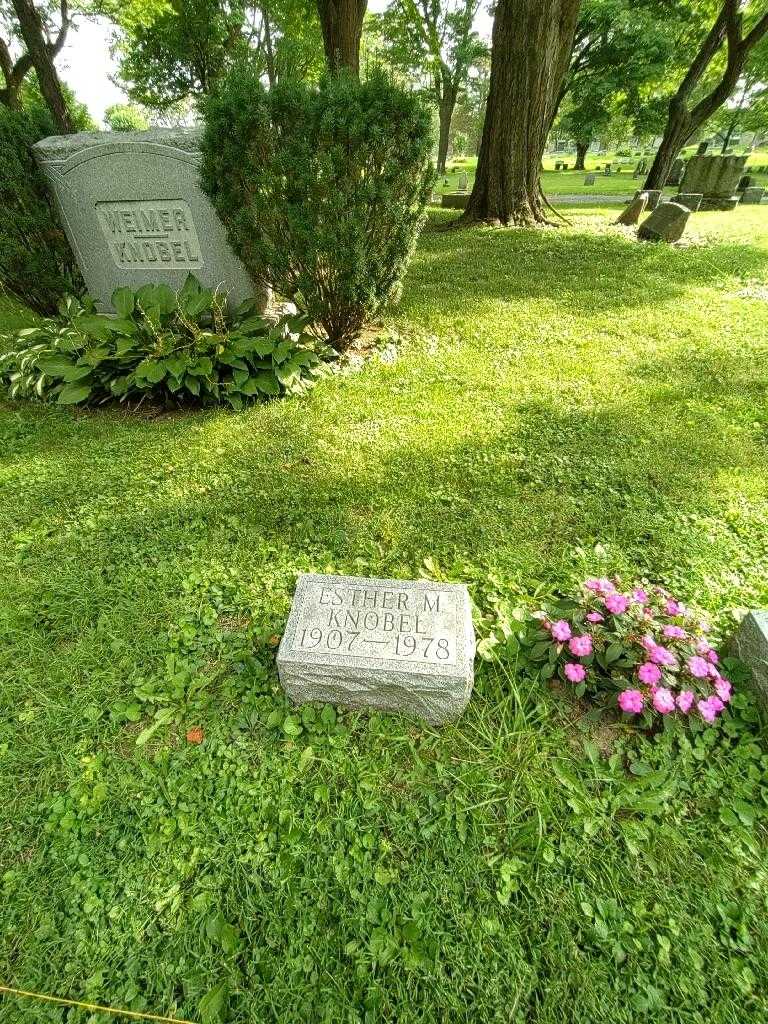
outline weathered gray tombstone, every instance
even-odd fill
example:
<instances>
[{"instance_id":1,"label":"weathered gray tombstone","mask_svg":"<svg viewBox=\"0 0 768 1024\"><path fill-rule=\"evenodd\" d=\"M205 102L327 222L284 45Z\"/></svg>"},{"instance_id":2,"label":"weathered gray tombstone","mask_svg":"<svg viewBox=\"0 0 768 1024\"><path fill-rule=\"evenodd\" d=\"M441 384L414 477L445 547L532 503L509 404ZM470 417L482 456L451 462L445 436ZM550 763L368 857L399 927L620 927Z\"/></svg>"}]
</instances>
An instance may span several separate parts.
<instances>
[{"instance_id":1,"label":"weathered gray tombstone","mask_svg":"<svg viewBox=\"0 0 768 1024\"><path fill-rule=\"evenodd\" d=\"M752 185L752 176L748 174L745 174L740 177L736 191L741 192L748 188Z\"/></svg>"},{"instance_id":2,"label":"weathered gray tombstone","mask_svg":"<svg viewBox=\"0 0 768 1024\"><path fill-rule=\"evenodd\" d=\"M455 193L443 193L441 200L442 207L456 209L465 209L469 201L470 193L466 192L457 192Z\"/></svg>"},{"instance_id":3,"label":"weathered gray tombstone","mask_svg":"<svg viewBox=\"0 0 768 1024\"><path fill-rule=\"evenodd\" d=\"M318 701L356 708L372 708L414 715L437 725L458 717L465 709L472 691L475 641L468 590L462 585L421 581L407 581L301 574L286 627L276 662L282 687L294 703Z\"/></svg>"},{"instance_id":4,"label":"weathered gray tombstone","mask_svg":"<svg viewBox=\"0 0 768 1024\"><path fill-rule=\"evenodd\" d=\"M585 175L584 184L586 186L590 186L596 183L596 173L589 173Z\"/></svg>"},{"instance_id":5,"label":"weathered gray tombstone","mask_svg":"<svg viewBox=\"0 0 768 1024\"><path fill-rule=\"evenodd\" d=\"M612 172L612 164L610 163L606 163L605 166L603 173L607 176L611 174Z\"/></svg>"},{"instance_id":6,"label":"weathered gray tombstone","mask_svg":"<svg viewBox=\"0 0 768 1024\"><path fill-rule=\"evenodd\" d=\"M34 145L35 157L53 193L66 232L86 284L99 309L110 312L112 292L121 285L137 289L144 284L163 283L179 290L190 271L207 287L220 287L233 305L256 295L265 306L266 300L228 244L224 226L198 184L201 130L179 128L130 133L98 132L48 137Z\"/></svg>"},{"instance_id":7,"label":"weathered gray tombstone","mask_svg":"<svg viewBox=\"0 0 768 1024\"><path fill-rule=\"evenodd\" d=\"M753 610L748 613L741 622L736 634L729 646L729 652L743 662L750 669L753 692L762 705L768 709L768 610Z\"/></svg>"},{"instance_id":8,"label":"weathered gray tombstone","mask_svg":"<svg viewBox=\"0 0 768 1024\"><path fill-rule=\"evenodd\" d=\"M703 198L702 194L698 193L694 194L690 193L680 193L672 197L671 201L687 207L691 212L695 212L699 210Z\"/></svg>"},{"instance_id":9,"label":"weathered gray tombstone","mask_svg":"<svg viewBox=\"0 0 768 1024\"><path fill-rule=\"evenodd\" d=\"M457 188L459 192L466 192L468 187L468 176L466 172L461 172L461 174L459 175Z\"/></svg>"},{"instance_id":10,"label":"weathered gray tombstone","mask_svg":"<svg viewBox=\"0 0 768 1024\"><path fill-rule=\"evenodd\" d=\"M670 186L678 186L681 181L685 165L683 160L680 158L676 158L673 163L669 174L667 178L666 184Z\"/></svg>"},{"instance_id":11,"label":"weathered gray tombstone","mask_svg":"<svg viewBox=\"0 0 768 1024\"><path fill-rule=\"evenodd\" d=\"M649 212L655 210L659 204L662 194L661 190L637 190L633 198L637 198L641 194L647 196L647 209Z\"/></svg>"},{"instance_id":12,"label":"weathered gray tombstone","mask_svg":"<svg viewBox=\"0 0 768 1024\"><path fill-rule=\"evenodd\" d=\"M766 190L762 187L753 186L745 189L742 194L741 203L745 205L755 205L761 203Z\"/></svg>"},{"instance_id":13,"label":"weathered gray tombstone","mask_svg":"<svg viewBox=\"0 0 768 1024\"><path fill-rule=\"evenodd\" d=\"M632 226L637 224L641 215L645 211L648 201L648 197L646 193L640 192L627 206L617 219L616 224Z\"/></svg>"},{"instance_id":14,"label":"weathered gray tombstone","mask_svg":"<svg viewBox=\"0 0 768 1024\"><path fill-rule=\"evenodd\" d=\"M688 160L679 191L683 193L703 193L701 210L733 210L738 203L739 197L734 192L743 173L748 156L718 156L696 155Z\"/></svg>"},{"instance_id":15,"label":"weathered gray tombstone","mask_svg":"<svg viewBox=\"0 0 768 1024\"><path fill-rule=\"evenodd\" d=\"M691 212L688 208L673 202L666 202L659 205L656 209L640 226L638 230L638 239L650 241L664 241L669 243L678 241L683 233Z\"/></svg>"}]
</instances>

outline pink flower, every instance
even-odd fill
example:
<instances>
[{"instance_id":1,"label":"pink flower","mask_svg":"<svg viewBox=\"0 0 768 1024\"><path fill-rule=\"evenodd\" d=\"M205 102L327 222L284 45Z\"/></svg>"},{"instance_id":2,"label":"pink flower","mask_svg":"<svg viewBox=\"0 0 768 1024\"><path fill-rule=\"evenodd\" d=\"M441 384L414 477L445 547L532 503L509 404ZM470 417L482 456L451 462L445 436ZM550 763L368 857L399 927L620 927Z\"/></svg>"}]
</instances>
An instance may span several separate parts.
<instances>
[{"instance_id":1,"label":"pink flower","mask_svg":"<svg viewBox=\"0 0 768 1024\"><path fill-rule=\"evenodd\" d=\"M665 602L665 611L667 615L676 616L682 613L682 606L676 601L670 598Z\"/></svg>"},{"instance_id":2,"label":"pink flower","mask_svg":"<svg viewBox=\"0 0 768 1024\"><path fill-rule=\"evenodd\" d=\"M701 621L699 624L699 628L701 632L705 633L709 632L711 628L709 624L705 621Z\"/></svg>"},{"instance_id":3,"label":"pink flower","mask_svg":"<svg viewBox=\"0 0 768 1024\"><path fill-rule=\"evenodd\" d=\"M698 700L697 707L703 719L709 723L712 723L724 706L723 702L716 696L711 696L705 700Z\"/></svg>"},{"instance_id":4,"label":"pink flower","mask_svg":"<svg viewBox=\"0 0 768 1024\"><path fill-rule=\"evenodd\" d=\"M661 670L654 664L650 662L646 662L639 667L638 672L638 677L641 682L652 686L658 683L662 675Z\"/></svg>"},{"instance_id":5,"label":"pink flower","mask_svg":"<svg viewBox=\"0 0 768 1024\"><path fill-rule=\"evenodd\" d=\"M633 599L638 603L642 604L646 604L649 598L647 593L644 589L640 588L633 589L632 595Z\"/></svg>"},{"instance_id":6,"label":"pink flower","mask_svg":"<svg viewBox=\"0 0 768 1024\"><path fill-rule=\"evenodd\" d=\"M707 678L709 671L709 664L705 659L699 656L693 656L688 660L687 665L689 672L696 678Z\"/></svg>"},{"instance_id":7,"label":"pink flower","mask_svg":"<svg viewBox=\"0 0 768 1024\"><path fill-rule=\"evenodd\" d=\"M568 622L561 619L554 623L551 628L551 632L554 639L559 642L566 642L571 636L571 628Z\"/></svg>"},{"instance_id":8,"label":"pink flower","mask_svg":"<svg viewBox=\"0 0 768 1024\"><path fill-rule=\"evenodd\" d=\"M703 639L697 642L696 646L696 650L699 655L706 656L710 650L710 646L707 640Z\"/></svg>"},{"instance_id":9,"label":"pink flower","mask_svg":"<svg viewBox=\"0 0 768 1024\"><path fill-rule=\"evenodd\" d=\"M653 695L653 704L655 709L661 714L667 714L675 710L675 700L670 690L662 687L656 690Z\"/></svg>"},{"instance_id":10,"label":"pink flower","mask_svg":"<svg viewBox=\"0 0 768 1024\"><path fill-rule=\"evenodd\" d=\"M715 689L718 697L726 704L730 701L732 693L732 687L730 682L724 678L720 678L715 683Z\"/></svg>"},{"instance_id":11,"label":"pink flower","mask_svg":"<svg viewBox=\"0 0 768 1024\"><path fill-rule=\"evenodd\" d=\"M708 664L708 676L713 679L720 679L720 672L716 665L712 664Z\"/></svg>"},{"instance_id":12,"label":"pink flower","mask_svg":"<svg viewBox=\"0 0 768 1024\"><path fill-rule=\"evenodd\" d=\"M601 578L599 581L600 586L600 590L603 595L609 595L615 593L616 589L615 585L610 579L606 578Z\"/></svg>"},{"instance_id":13,"label":"pink flower","mask_svg":"<svg viewBox=\"0 0 768 1024\"><path fill-rule=\"evenodd\" d=\"M660 665L664 665L668 667L677 667L677 661L673 653L662 646L653 644L648 650L649 659L653 662Z\"/></svg>"},{"instance_id":14,"label":"pink flower","mask_svg":"<svg viewBox=\"0 0 768 1024\"><path fill-rule=\"evenodd\" d=\"M693 705L695 699L695 695L693 691L687 690L680 693L677 698L677 705L680 711L684 713L688 713Z\"/></svg>"},{"instance_id":15,"label":"pink flower","mask_svg":"<svg viewBox=\"0 0 768 1024\"><path fill-rule=\"evenodd\" d=\"M564 667L564 672L567 679L574 683L581 683L586 677L586 670L583 665L576 663L566 663Z\"/></svg>"},{"instance_id":16,"label":"pink flower","mask_svg":"<svg viewBox=\"0 0 768 1024\"><path fill-rule=\"evenodd\" d=\"M666 625L663 630L663 635L668 638L677 639L685 639L686 635L685 631L681 627L674 625Z\"/></svg>"},{"instance_id":17,"label":"pink flower","mask_svg":"<svg viewBox=\"0 0 768 1024\"><path fill-rule=\"evenodd\" d=\"M572 654L579 657L589 656L592 652L592 639L587 635L580 635L582 636L572 637L569 642L569 649Z\"/></svg>"},{"instance_id":18,"label":"pink flower","mask_svg":"<svg viewBox=\"0 0 768 1024\"><path fill-rule=\"evenodd\" d=\"M611 593L605 599L605 606L607 610L613 614L622 614L627 611L629 604L629 600L626 596L616 593Z\"/></svg>"},{"instance_id":19,"label":"pink flower","mask_svg":"<svg viewBox=\"0 0 768 1024\"><path fill-rule=\"evenodd\" d=\"M604 622L604 616L597 612L589 612L586 617L589 622L594 623Z\"/></svg>"},{"instance_id":20,"label":"pink flower","mask_svg":"<svg viewBox=\"0 0 768 1024\"><path fill-rule=\"evenodd\" d=\"M642 712L644 705L644 698L642 693L636 689L627 689L620 693L618 699L618 703L622 711L631 714Z\"/></svg>"},{"instance_id":21,"label":"pink flower","mask_svg":"<svg viewBox=\"0 0 768 1024\"><path fill-rule=\"evenodd\" d=\"M716 651L711 649L707 651L706 656L707 660L712 664L717 664L719 661L719 657Z\"/></svg>"},{"instance_id":22,"label":"pink flower","mask_svg":"<svg viewBox=\"0 0 768 1024\"><path fill-rule=\"evenodd\" d=\"M584 586L588 589L595 592L599 592L601 589L601 581L596 578L591 578L586 580Z\"/></svg>"}]
</instances>

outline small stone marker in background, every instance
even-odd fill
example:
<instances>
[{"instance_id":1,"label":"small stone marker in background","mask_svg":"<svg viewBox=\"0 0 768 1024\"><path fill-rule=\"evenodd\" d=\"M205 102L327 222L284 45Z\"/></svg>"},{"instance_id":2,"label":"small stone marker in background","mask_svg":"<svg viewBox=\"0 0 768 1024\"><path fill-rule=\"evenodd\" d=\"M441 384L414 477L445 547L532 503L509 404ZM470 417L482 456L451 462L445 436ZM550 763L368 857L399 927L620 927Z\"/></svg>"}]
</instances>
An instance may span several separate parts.
<instances>
[{"instance_id":1,"label":"small stone marker in background","mask_svg":"<svg viewBox=\"0 0 768 1024\"><path fill-rule=\"evenodd\" d=\"M468 704L472 689L475 641L468 590L465 586L425 581L407 581L301 574L298 581L287 626L279 648L277 664L282 687L294 703L320 701L355 708L373 708L416 716L437 725L458 717Z\"/></svg>"},{"instance_id":2,"label":"small stone marker in background","mask_svg":"<svg viewBox=\"0 0 768 1024\"><path fill-rule=\"evenodd\" d=\"M612 172L612 164L610 163L606 163L605 165L604 172L603 170L604 175L609 176Z\"/></svg>"},{"instance_id":3,"label":"small stone marker in background","mask_svg":"<svg viewBox=\"0 0 768 1024\"><path fill-rule=\"evenodd\" d=\"M459 176L458 181L458 185L457 187L459 192L466 192L468 187L468 176L466 172L462 172Z\"/></svg>"},{"instance_id":4,"label":"small stone marker in background","mask_svg":"<svg viewBox=\"0 0 768 1024\"><path fill-rule=\"evenodd\" d=\"M229 246L224 226L198 184L202 129L177 128L134 132L97 132L47 137L33 146L34 155L54 195L64 227L88 289L100 310L111 311L111 294L121 285L137 289L143 285L164 283L178 290L191 272L207 287L220 287L234 305L257 295L264 306L267 298Z\"/></svg>"},{"instance_id":5,"label":"small stone marker in background","mask_svg":"<svg viewBox=\"0 0 768 1024\"><path fill-rule=\"evenodd\" d=\"M666 181L666 185L671 186L679 186L684 172L685 164L682 158L676 158L673 163L669 174Z\"/></svg>"},{"instance_id":6,"label":"small stone marker in background","mask_svg":"<svg viewBox=\"0 0 768 1024\"><path fill-rule=\"evenodd\" d=\"M741 198L741 203L745 205L752 205L761 203L765 192L765 188L755 186L745 188Z\"/></svg>"},{"instance_id":7,"label":"small stone marker in background","mask_svg":"<svg viewBox=\"0 0 768 1024\"><path fill-rule=\"evenodd\" d=\"M441 206L445 208L460 209L466 209L470 198L470 193L466 192L456 192L452 193L443 193L441 199Z\"/></svg>"},{"instance_id":8,"label":"small stone marker in background","mask_svg":"<svg viewBox=\"0 0 768 1024\"><path fill-rule=\"evenodd\" d=\"M697 151L697 155L702 155L706 154L708 147L709 143L707 141L703 141L698 144Z\"/></svg>"},{"instance_id":9,"label":"small stone marker in background","mask_svg":"<svg viewBox=\"0 0 768 1024\"><path fill-rule=\"evenodd\" d=\"M730 645L730 652L746 664L751 672L754 692L764 707L768 708L768 610L755 610L748 613L742 621L736 635Z\"/></svg>"},{"instance_id":10,"label":"small stone marker in background","mask_svg":"<svg viewBox=\"0 0 768 1024\"><path fill-rule=\"evenodd\" d=\"M664 241L669 243L678 241L683 233L691 212L688 208L673 202L664 202L643 222L638 231L638 239L650 241Z\"/></svg>"},{"instance_id":11,"label":"small stone marker in background","mask_svg":"<svg viewBox=\"0 0 768 1024\"><path fill-rule=\"evenodd\" d=\"M636 225L641 215L646 209L648 198L646 193L641 192L632 200L618 218L616 223L629 226Z\"/></svg>"},{"instance_id":12,"label":"small stone marker in background","mask_svg":"<svg viewBox=\"0 0 768 1024\"><path fill-rule=\"evenodd\" d=\"M594 185L596 182L596 173L589 173L585 176L584 185L587 186Z\"/></svg>"},{"instance_id":13,"label":"small stone marker in background","mask_svg":"<svg viewBox=\"0 0 768 1024\"><path fill-rule=\"evenodd\" d=\"M702 193L681 193L672 197L671 201L687 207L691 212L695 212L699 210L703 197Z\"/></svg>"},{"instance_id":14,"label":"small stone marker in background","mask_svg":"<svg viewBox=\"0 0 768 1024\"><path fill-rule=\"evenodd\" d=\"M748 174L744 174L740 179L737 186L737 191L742 192L746 189L752 186L752 176Z\"/></svg>"},{"instance_id":15,"label":"small stone marker in background","mask_svg":"<svg viewBox=\"0 0 768 1024\"><path fill-rule=\"evenodd\" d=\"M649 212L655 210L659 204L660 199L662 194L661 190L639 190L635 192L634 198L636 199L639 195L645 195L647 198L647 209Z\"/></svg>"}]
</instances>

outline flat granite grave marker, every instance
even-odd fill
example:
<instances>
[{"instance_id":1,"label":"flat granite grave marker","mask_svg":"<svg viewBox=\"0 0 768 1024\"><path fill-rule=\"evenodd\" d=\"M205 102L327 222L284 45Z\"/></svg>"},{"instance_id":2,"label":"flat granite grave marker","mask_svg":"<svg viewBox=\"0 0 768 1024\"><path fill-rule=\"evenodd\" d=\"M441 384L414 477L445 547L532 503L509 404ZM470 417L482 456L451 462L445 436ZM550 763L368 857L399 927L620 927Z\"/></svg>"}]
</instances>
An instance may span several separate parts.
<instances>
[{"instance_id":1,"label":"flat granite grave marker","mask_svg":"<svg viewBox=\"0 0 768 1024\"><path fill-rule=\"evenodd\" d=\"M111 294L121 285L137 289L145 284L164 283L179 290L190 271L207 287L220 287L234 305L257 295L263 307L267 301L229 245L224 227L198 183L202 129L178 128L126 133L98 132L48 137L35 144L32 151L55 197L62 222L88 288L100 310L111 311Z\"/></svg>"},{"instance_id":2,"label":"flat granite grave marker","mask_svg":"<svg viewBox=\"0 0 768 1024\"><path fill-rule=\"evenodd\" d=\"M277 663L282 688L294 703L318 701L356 708L372 708L417 716L436 725L458 717L468 704L472 689L475 639L468 591L465 586L425 581L407 581L304 574L299 577L286 629L279 648Z\"/></svg>"}]
</instances>

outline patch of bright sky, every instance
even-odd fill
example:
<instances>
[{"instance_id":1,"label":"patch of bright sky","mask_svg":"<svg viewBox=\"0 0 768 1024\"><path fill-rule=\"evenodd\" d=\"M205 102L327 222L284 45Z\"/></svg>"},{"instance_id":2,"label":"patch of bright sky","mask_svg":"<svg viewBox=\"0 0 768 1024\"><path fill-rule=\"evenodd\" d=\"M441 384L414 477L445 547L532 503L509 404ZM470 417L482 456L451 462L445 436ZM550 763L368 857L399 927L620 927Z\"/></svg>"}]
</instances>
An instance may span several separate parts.
<instances>
[{"instance_id":1,"label":"patch of bright sky","mask_svg":"<svg viewBox=\"0 0 768 1024\"><path fill-rule=\"evenodd\" d=\"M105 109L115 103L127 102L127 96L111 79L116 76L117 64L110 52L110 43L113 27L107 19L80 19L75 30L70 31L67 42L58 59L57 64L61 77L73 90L78 100L86 104L94 120L101 124ZM476 18L476 28L483 36L490 36L491 16L483 9ZM389 0L369 0L368 9L374 12L382 11Z\"/></svg>"}]
</instances>

